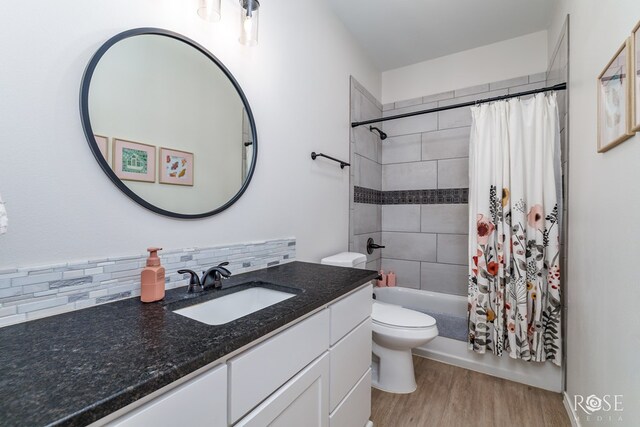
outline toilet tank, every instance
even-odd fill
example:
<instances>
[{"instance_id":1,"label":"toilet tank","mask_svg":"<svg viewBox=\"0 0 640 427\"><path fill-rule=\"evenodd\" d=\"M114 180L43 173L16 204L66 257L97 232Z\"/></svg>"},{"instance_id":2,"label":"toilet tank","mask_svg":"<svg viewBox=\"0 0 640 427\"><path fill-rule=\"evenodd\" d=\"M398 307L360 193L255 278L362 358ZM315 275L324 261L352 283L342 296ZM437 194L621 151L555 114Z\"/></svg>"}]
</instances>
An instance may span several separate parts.
<instances>
[{"instance_id":1,"label":"toilet tank","mask_svg":"<svg viewBox=\"0 0 640 427\"><path fill-rule=\"evenodd\" d=\"M356 268L361 269L365 269L366 267L367 258L364 254L352 252L344 252L321 259L321 264L336 266Z\"/></svg>"}]
</instances>

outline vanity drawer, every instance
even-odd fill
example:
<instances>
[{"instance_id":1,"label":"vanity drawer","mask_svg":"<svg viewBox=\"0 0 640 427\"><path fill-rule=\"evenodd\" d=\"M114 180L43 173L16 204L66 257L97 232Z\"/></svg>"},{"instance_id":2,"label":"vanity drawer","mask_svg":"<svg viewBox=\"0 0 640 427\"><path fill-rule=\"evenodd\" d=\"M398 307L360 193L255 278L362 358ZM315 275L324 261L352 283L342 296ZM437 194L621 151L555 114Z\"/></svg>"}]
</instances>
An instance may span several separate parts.
<instances>
[{"instance_id":1,"label":"vanity drawer","mask_svg":"<svg viewBox=\"0 0 640 427\"><path fill-rule=\"evenodd\" d=\"M320 355L329 347L329 311L325 309L311 317L271 338L228 362L229 374L229 422L233 424Z\"/></svg>"},{"instance_id":2,"label":"vanity drawer","mask_svg":"<svg viewBox=\"0 0 640 427\"><path fill-rule=\"evenodd\" d=\"M275 427L328 427L329 423L328 398L328 390L329 358L327 352L324 355L310 364L235 425L234 427L262 427L266 426Z\"/></svg>"},{"instance_id":3,"label":"vanity drawer","mask_svg":"<svg viewBox=\"0 0 640 427\"><path fill-rule=\"evenodd\" d=\"M227 402L226 398L227 380L227 367L223 365L205 373L171 391L164 394L108 424L109 427L137 427L141 426L172 427L176 425L176 417L179 417L180 425L198 427L221 427L227 425Z\"/></svg>"},{"instance_id":4,"label":"vanity drawer","mask_svg":"<svg viewBox=\"0 0 640 427\"><path fill-rule=\"evenodd\" d=\"M369 369L360 379L357 384L350 392L330 416L330 427L364 427L367 423L371 414L371 370Z\"/></svg>"},{"instance_id":5,"label":"vanity drawer","mask_svg":"<svg viewBox=\"0 0 640 427\"><path fill-rule=\"evenodd\" d=\"M331 365L330 376L330 411L333 411L354 386L365 372L371 367L371 351L372 343L371 320L372 319L368 318L355 329L330 349L330 361Z\"/></svg>"},{"instance_id":6,"label":"vanity drawer","mask_svg":"<svg viewBox=\"0 0 640 427\"><path fill-rule=\"evenodd\" d=\"M348 333L366 318L371 315L372 307L372 286L368 285L354 293L330 306L331 316L331 345L333 345Z\"/></svg>"}]
</instances>

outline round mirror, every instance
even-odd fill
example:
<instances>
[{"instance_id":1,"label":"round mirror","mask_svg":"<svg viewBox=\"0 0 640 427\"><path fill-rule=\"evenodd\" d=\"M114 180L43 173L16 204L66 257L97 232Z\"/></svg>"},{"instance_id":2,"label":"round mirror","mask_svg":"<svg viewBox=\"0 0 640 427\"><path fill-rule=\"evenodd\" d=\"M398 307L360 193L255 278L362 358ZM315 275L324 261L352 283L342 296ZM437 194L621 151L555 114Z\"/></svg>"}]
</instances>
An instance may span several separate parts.
<instances>
[{"instance_id":1,"label":"round mirror","mask_svg":"<svg viewBox=\"0 0 640 427\"><path fill-rule=\"evenodd\" d=\"M117 187L139 204L157 213L179 218L200 218L216 214L232 205L245 191L252 177L257 157L257 137L254 119L246 98L237 82L221 62L204 48L188 38L166 30L143 28L124 32L107 41L92 58L83 77L81 93L81 117L86 137L97 161Z\"/></svg>"}]
</instances>

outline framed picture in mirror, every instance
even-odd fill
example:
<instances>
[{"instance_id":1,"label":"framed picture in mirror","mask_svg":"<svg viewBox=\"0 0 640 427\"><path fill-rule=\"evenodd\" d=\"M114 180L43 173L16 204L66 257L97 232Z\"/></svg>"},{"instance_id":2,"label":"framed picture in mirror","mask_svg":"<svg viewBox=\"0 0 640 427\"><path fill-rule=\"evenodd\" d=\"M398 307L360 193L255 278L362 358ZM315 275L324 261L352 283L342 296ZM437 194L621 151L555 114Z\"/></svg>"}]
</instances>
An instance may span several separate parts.
<instances>
[{"instance_id":1,"label":"framed picture in mirror","mask_svg":"<svg viewBox=\"0 0 640 427\"><path fill-rule=\"evenodd\" d=\"M192 186L194 185L194 155L193 153L165 148L160 148L159 156L160 160L160 166L159 183L166 184Z\"/></svg>"},{"instance_id":2,"label":"framed picture in mirror","mask_svg":"<svg viewBox=\"0 0 640 427\"><path fill-rule=\"evenodd\" d=\"M113 159L112 167L116 176L122 180L149 182L153 183L156 182L156 147L154 146L126 140L114 138L112 147Z\"/></svg>"},{"instance_id":3,"label":"framed picture in mirror","mask_svg":"<svg viewBox=\"0 0 640 427\"><path fill-rule=\"evenodd\" d=\"M607 151L627 140L634 134L632 130L632 112L633 108L631 86L631 61L633 56L631 50L631 38L629 38L618 50L599 76L597 81L598 99L598 152L602 153Z\"/></svg>"},{"instance_id":4,"label":"framed picture in mirror","mask_svg":"<svg viewBox=\"0 0 640 427\"><path fill-rule=\"evenodd\" d=\"M632 129L636 132L640 132L640 104L639 106L640 98L640 22L638 22L632 33L631 41L632 63L632 86L633 84L632 93L634 101L633 104L633 124Z\"/></svg>"},{"instance_id":5,"label":"framed picture in mirror","mask_svg":"<svg viewBox=\"0 0 640 427\"><path fill-rule=\"evenodd\" d=\"M100 152L106 161L109 163L108 150L108 141L109 141L108 137L103 136L99 135L94 135L94 137L98 146Z\"/></svg>"}]
</instances>

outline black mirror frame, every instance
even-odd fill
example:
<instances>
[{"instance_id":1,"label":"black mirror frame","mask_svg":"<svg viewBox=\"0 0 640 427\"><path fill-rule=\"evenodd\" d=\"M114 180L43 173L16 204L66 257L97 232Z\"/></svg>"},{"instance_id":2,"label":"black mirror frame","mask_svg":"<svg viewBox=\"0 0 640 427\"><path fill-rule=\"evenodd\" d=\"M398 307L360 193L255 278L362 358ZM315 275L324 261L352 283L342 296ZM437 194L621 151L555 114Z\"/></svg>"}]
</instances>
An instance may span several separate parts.
<instances>
[{"instance_id":1,"label":"black mirror frame","mask_svg":"<svg viewBox=\"0 0 640 427\"><path fill-rule=\"evenodd\" d=\"M211 53L205 48L196 42L180 34L167 30L156 28L138 28L125 31L111 38L101 46L91 59L83 75L80 94L80 112L83 129L88 143L94 156L105 173L118 188L130 198L140 205L158 214L174 218L185 219L197 219L212 216L225 210L235 203L244 193L249 185L254 174L258 153L258 145L256 125L252 111L245 95L237 81L228 69ZM157 35L171 38L183 42L199 51L217 65L234 86L244 105L250 123L253 143L253 157L247 176L240 190L225 204L211 211L199 214L183 214L170 211L158 207L143 199L130 189L118 178L101 153L95 139L90 120L88 99L91 80L95 70L100 60L111 47L122 40L139 35Z\"/></svg>"}]
</instances>

